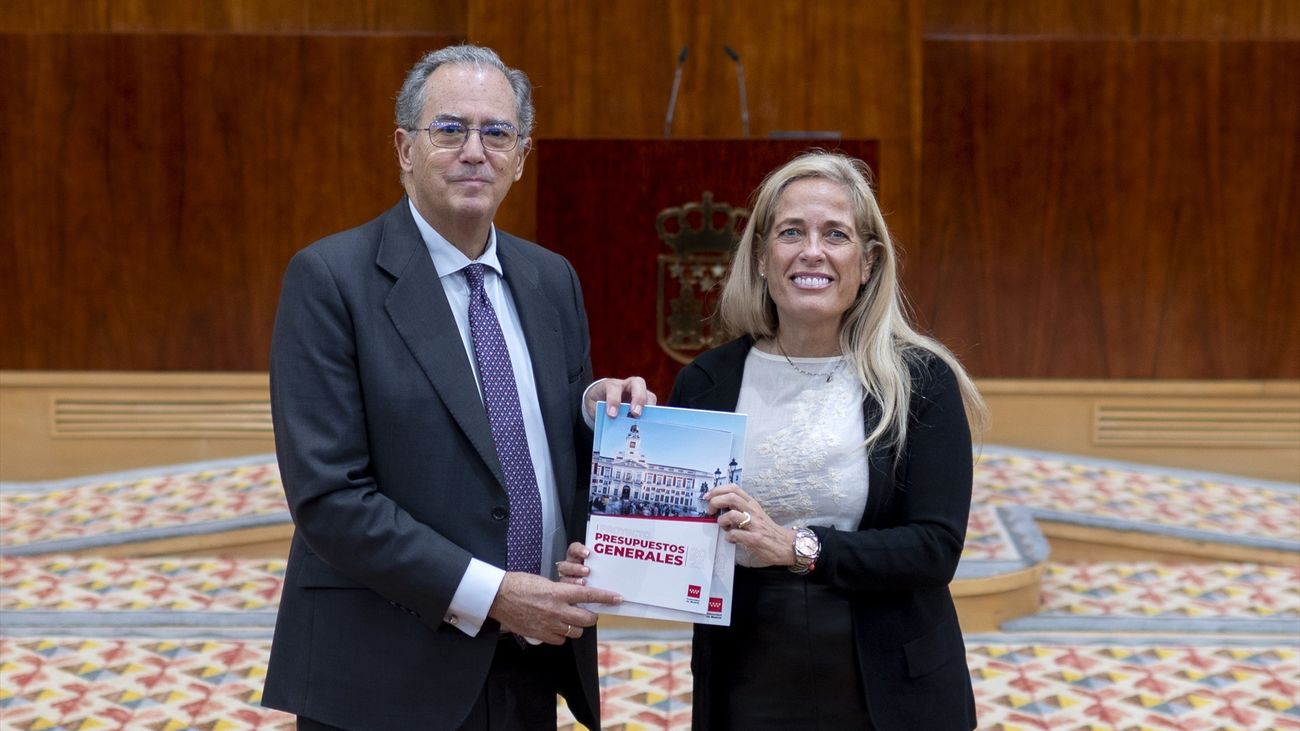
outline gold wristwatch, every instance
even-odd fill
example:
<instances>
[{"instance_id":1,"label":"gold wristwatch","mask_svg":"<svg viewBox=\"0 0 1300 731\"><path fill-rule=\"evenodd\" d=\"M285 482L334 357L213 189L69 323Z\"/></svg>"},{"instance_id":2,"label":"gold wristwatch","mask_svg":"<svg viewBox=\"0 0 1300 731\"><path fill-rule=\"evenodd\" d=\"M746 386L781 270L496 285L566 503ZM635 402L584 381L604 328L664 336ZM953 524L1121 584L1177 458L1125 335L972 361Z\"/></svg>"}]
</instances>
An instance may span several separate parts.
<instances>
[{"instance_id":1,"label":"gold wristwatch","mask_svg":"<svg viewBox=\"0 0 1300 731\"><path fill-rule=\"evenodd\" d=\"M807 528L796 527L793 543L794 564L788 569L792 572L804 576L814 570L821 551L821 542L815 533Z\"/></svg>"}]
</instances>

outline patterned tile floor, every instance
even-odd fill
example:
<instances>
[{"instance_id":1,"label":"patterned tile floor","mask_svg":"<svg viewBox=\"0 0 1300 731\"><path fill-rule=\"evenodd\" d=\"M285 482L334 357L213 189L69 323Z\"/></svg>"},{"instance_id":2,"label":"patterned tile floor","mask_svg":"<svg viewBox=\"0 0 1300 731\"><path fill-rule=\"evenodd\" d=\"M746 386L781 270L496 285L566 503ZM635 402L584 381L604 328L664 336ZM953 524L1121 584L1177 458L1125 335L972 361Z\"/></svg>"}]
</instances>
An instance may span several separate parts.
<instances>
[{"instance_id":1,"label":"patterned tile floor","mask_svg":"<svg viewBox=\"0 0 1300 731\"><path fill-rule=\"evenodd\" d=\"M166 731L292 728L288 717L257 706L284 561L71 558L58 552L188 532L204 532L287 520L275 465L265 461L146 472L62 483L0 486L0 729L144 729ZM1047 567L1040 613L1009 622L1000 633L967 636L968 656L984 729L1098 729L1300 729L1300 562L1286 568L1238 564L1185 565L1118 563ZM977 471L976 502L963 566L1023 560L1024 527L1006 517L1023 508L1035 516L1142 527L1156 532L1293 550L1300 546L1300 487L1176 473L1127 465L1102 465L986 447ZM687 635L651 639L607 632L600 651L606 729L688 729L691 702ZM560 705L561 728L572 727L572 719Z\"/></svg>"},{"instance_id":2,"label":"patterned tile floor","mask_svg":"<svg viewBox=\"0 0 1300 731\"><path fill-rule=\"evenodd\" d=\"M1042 582L1042 605L1037 615L1007 622L1002 628L1010 631L1072 630L1100 630L1138 632L1182 631L1187 632L1244 632L1290 636L1300 645L1300 557L1295 565L1287 567L1237 563L1194 564L1124 563L1113 562L1075 565L1048 564Z\"/></svg>"},{"instance_id":3,"label":"patterned tile floor","mask_svg":"<svg viewBox=\"0 0 1300 731\"><path fill-rule=\"evenodd\" d=\"M1077 639L968 637L968 658L975 687L981 728L1008 731L1023 729L1300 729L1300 650L1211 640L1191 645L1145 641L1088 643ZM292 728L289 716L257 706L269 645L267 640L172 640L133 638L0 638L0 729L65 729L119 728L176 731ZM606 729L687 729L690 716L689 642L608 641L601 648L603 717ZM575 728L570 715L560 706L559 728Z\"/></svg>"},{"instance_id":4,"label":"patterned tile floor","mask_svg":"<svg viewBox=\"0 0 1300 731\"><path fill-rule=\"evenodd\" d=\"M1181 565L1109 563L1047 567L1040 618L1059 617L1055 632L1006 632L968 637L968 655L983 729L1300 729L1300 566L1287 568L1232 564ZM284 564L280 561L188 559L115 559L57 556L49 557L0 557L0 729L289 729L287 716L257 706ZM690 646L684 634L661 641L626 638L626 630L603 641L600 651L606 729L686 729L690 719ZM1154 617L1164 622L1161 636L1110 631L1131 620ZM1186 620L1237 619L1234 632L1198 632ZM1089 633L1077 632L1080 619L1108 622ZM1271 635L1268 622L1288 622L1292 631ZM561 728L573 728L572 717L560 706ZM230 627L232 615L246 619L242 626Z\"/></svg>"},{"instance_id":5,"label":"patterned tile floor","mask_svg":"<svg viewBox=\"0 0 1300 731\"><path fill-rule=\"evenodd\" d=\"M1132 526L1153 532L1290 550L1300 550L1300 484L1270 483L1220 475L1206 475L1156 467L1122 464L1107 464L1058 454L1038 453L988 446L977 463L973 503L984 506L1017 505L1034 509L1036 515L1095 524Z\"/></svg>"},{"instance_id":6,"label":"patterned tile floor","mask_svg":"<svg viewBox=\"0 0 1300 731\"><path fill-rule=\"evenodd\" d=\"M255 462L213 463L207 467L179 466L102 477L37 483L0 483L0 548L10 553L27 552L49 553L192 533L207 533L290 521L275 460L263 458Z\"/></svg>"},{"instance_id":7,"label":"patterned tile floor","mask_svg":"<svg viewBox=\"0 0 1300 731\"><path fill-rule=\"evenodd\" d=\"M1018 552L1008 541L993 508L1017 505L1054 519L1133 527L1180 536L1300 551L1300 485L1262 482L1215 475L1195 475L1167 469L1126 464L1098 464L1059 454L1033 453L988 445L982 450L975 468L974 505L967 559L995 560L1010 558ZM146 539L289 521L275 460L267 455L250 461L214 463L203 467L187 465L106 476L40 483L0 483L0 553L53 553Z\"/></svg>"},{"instance_id":8,"label":"patterned tile floor","mask_svg":"<svg viewBox=\"0 0 1300 731\"><path fill-rule=\"evenodd\" d=\"M39 613L42 617L99 610L107 618L130 612L169 612L175 615L218 616L223 612L271 613L277 606L286 563L282 560L189 558L131 559L63 555L28 557L0 556L0 610L11 628L18 617ZM1296 566L1286 567L1236 563L1181 564L1107 562L1088 564L1047 564L1042 583L1042 605L1037 617L1132 619L1156 617L1166 626L1180 628L1179 620L1232 617L1256 623L1249 628L1257 633L1275 621L1291 623L1300 630L1300 558ZM119 625L116 619L105 619L105 626Z\"/></svg>"}]
</instances>

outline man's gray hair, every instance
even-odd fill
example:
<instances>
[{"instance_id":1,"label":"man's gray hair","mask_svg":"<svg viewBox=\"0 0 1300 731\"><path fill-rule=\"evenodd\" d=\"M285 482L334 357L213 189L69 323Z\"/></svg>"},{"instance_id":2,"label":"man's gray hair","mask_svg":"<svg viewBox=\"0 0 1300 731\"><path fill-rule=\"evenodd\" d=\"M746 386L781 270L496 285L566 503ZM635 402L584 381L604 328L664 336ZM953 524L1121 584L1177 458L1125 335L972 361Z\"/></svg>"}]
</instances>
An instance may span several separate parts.
<instances>
[{"instance_id":1,"label":"man's gray hair","mask_svg":"<svg viewBox=\"0 0 1300 731\"><path fill-rule=\"evenodd\" d=\"M409 71L397 98L395 111L396 123L399 128L410 130L420 128L420 116L424 106L426 83L430 75L440 66L446 64L462 64L496 69L502 72L509 81L515 96L520 138L530 137L535 118L535 112L532 99L532 86L525 72L506 66L496 52L487 47L465 44L446 47L427 53Z\"/></svg>"}]
</instances>

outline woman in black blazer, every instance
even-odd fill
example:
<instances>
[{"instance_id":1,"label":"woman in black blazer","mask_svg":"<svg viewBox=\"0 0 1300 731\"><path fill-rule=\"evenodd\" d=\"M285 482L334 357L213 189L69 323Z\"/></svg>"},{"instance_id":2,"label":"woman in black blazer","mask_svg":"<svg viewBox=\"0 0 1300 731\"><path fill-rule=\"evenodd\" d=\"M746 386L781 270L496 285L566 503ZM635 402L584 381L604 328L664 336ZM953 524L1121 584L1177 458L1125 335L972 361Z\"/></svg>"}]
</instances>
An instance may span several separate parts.
<instances>
[{"instance_id":1,"label":"woman in black blazer","mask_svg":"<svg viewBox=\"0 0 1300 731\"><path fill-rule=\"evenodd\" d=\"M947 348L913 330L902 309L895 251L861 160L815 151L800 156L770 174L758 189L721 298L720 316L738 339L700 356L679 374L670 401L671 405L748 413L744 488L727 485L705 495L739 550L731 627L697 626L693 639L695 729L794 729L967 730L976 727L975 708L962 636L949 587L962 551L971 497L972 463L970 422L983 423L985 408L970 379Z\"/></svg>"}]
</instances>

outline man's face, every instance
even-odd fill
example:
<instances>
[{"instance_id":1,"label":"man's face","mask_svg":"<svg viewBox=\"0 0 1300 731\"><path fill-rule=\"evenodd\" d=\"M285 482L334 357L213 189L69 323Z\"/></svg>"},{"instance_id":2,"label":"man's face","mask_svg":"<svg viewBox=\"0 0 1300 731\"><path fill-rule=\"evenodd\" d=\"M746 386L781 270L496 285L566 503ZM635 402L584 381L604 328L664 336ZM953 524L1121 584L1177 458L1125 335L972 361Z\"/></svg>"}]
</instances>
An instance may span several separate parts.
<instances>
[{"instance_id":1,"label":"man's face","mask_svg":"<svg viewBox=\"0 0 1300 731\"><path fill-rule=\"evenodd\" d=\"M455 150L433 146L425 129L433 120L454 120L473 128L504 121L519 128L513 91L506 77L497 69L468 65L441 65L428 78L425 89L425 101L418 131L398 130L396 134L399 163L406 175L406 187L417 208L433 227L445 235L490 223L512 184L522 175L531 140L522 139L512 151L498 152L485 149L478 133L470 132L464 145Z\"/></svg>"}]
</instances>

